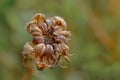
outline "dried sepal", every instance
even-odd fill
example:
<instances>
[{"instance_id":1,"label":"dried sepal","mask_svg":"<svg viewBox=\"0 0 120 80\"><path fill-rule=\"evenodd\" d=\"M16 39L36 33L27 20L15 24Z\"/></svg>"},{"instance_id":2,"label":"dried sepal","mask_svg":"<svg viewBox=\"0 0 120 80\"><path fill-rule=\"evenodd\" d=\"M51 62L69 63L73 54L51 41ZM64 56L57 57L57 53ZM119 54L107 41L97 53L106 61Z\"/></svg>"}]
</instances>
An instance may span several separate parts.
<instances>
[{"instance_id":1,"label":"dried sepal","mask_svg":"<svg viewBox=\"0 0 120 80\"><path fill-rule=\"evenodd\" d=\"M70 63L70 59L68 58L69 57L64 55L63 58L69 63Z\"/></svg>"},{"instance_id":2,"label":"dried sepal","mask_svg":"<svg viewBox=\"0 0 120 80\"><path fill-rule=\"evenodd\" d=\"M67 66L65 65L63 65L60 63L57 65L62 68L67 68Z\"/></svg>"},{"instance_id":3,"label":"dried sepal","mask_svg":"<svg viewBox=\"0 0 120 80\"><path fill-rule=\"evenodd\" d=\"M52 68L52 66L45 63L41 63L37 64L37 69L39 70L48 69Z\"/></svg>"}]
</instances>

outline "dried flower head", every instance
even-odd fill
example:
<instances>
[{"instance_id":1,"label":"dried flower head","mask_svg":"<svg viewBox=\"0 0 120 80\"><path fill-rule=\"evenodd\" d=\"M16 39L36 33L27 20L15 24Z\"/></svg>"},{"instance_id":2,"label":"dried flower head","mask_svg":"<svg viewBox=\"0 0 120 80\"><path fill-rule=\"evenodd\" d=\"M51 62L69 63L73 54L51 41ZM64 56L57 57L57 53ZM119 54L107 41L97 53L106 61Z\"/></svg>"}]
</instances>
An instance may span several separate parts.
<instances>
[{"instance_id":1,"label":"dried flower head","mask_svg":"<svg viewBox=\"0 0 120 80\"><path fill-rule=\"evenodd\" d=\"M46 19L44 14L39 13L37 14L33 17L32 21L29 22L26 26L26 30L31 34L33 38L32 41L25 42L27 43L24 45L24 49L22 53L23 53L23 61L27 60L27 61L31 60L35 62L36 65L39 70L47 69L55 67L57 65L61 66L63 67L60 62L60 61L63 57L68 63L70 62L69 55L69 46L67 45L68 39L68 38L71 34L69 30L68 32L66 29L67 25L63 18L59 17L60 16L51 17L47 19Z\"/></svg>"}]
</instances>

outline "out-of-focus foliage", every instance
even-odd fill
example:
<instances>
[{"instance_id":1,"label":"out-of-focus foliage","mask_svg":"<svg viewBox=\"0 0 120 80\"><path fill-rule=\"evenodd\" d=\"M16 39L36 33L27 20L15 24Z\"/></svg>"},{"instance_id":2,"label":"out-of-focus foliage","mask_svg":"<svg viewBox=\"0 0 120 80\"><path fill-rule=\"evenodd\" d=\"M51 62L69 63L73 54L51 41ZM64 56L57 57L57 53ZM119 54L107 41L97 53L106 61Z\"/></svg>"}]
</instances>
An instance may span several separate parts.
<instances>
[{"instance_id":1,"label":"out-of-focus foliage","mask_svg":"<svg viewBox=\"0 0 120 80\"><path fill-rule=\"evenodd\" d=\"M0 0L0 80L25 80L25 77L28 76L25 72L25 70L22 65L21 54L22 49L25 42L31 40L31 36L29 35L25 29L25 26L27 22L31 19L34 14L39 12L44 14L48 16L53 16L58 15L64 18L68 24L68 30L72 31L72 36L70 42L69 40L70 49L70 53L72 53L75 55L71 57L71 65L66 69L62 69L58 67L49 70L39 71L34 71L33 75L29 76L31 80L120 80L120 35L119 37L120 31L120 1L118 0Z\"/></svg>"}]
</instances>

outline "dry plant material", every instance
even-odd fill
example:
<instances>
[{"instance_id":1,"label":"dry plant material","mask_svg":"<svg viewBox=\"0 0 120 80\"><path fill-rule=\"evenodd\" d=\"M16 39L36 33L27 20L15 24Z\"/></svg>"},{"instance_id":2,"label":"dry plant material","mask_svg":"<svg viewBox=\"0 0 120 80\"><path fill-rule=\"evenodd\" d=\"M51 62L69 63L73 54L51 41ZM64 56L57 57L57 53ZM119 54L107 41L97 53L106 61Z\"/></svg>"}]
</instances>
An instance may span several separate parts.
<instances>
[{"instance_id":1,"label":"dry plant material","mask_svg":"<svg viewBox=\"0 0 120 80\"><path fill-rule=\"evenodd\" d=\"M44 14L39 13L37 14L33 17L32 21L29 22L26 26L26 30L31 34L33 38L32 41L25 42L27 43L24 45L24 49L22 53L23 55L23 62L26 63L30 61L33 61L39 70L48 69L55 67L57 65L63 67L65 66L62 66L60 61L62 58L66 60L69 64L70 61L69 56L69 45L68 47L67 43L69 39L68 38L71 34L71 32L66 30L67 25L66 24L66 23L63 18L62 18L58 16L50 17L46 19Z\"/></svg>"}]
</instances>

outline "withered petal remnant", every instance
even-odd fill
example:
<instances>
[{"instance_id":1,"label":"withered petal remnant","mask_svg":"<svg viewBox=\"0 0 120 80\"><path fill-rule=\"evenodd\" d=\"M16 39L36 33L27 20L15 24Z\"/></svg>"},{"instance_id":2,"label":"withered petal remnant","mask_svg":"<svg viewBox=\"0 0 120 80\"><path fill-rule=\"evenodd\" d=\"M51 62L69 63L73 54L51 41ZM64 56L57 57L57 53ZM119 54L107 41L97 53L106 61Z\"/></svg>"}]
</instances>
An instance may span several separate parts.
<instances>
[{"instance_id":1,"label":"withered petal remnant","mask_svg":"<svg viewBox=\"0 0 120 80\"><path fill-rule=\"evenodd\" d=\"M68 39L69 41L68 37L71 36L71 32L66 30L67 26L67 25L64 19L58 16L50 17L46 19L44 14L38 13L33 17L32 21L29 22L26 26L27 33L28 31L32 36L33 37L31 41L26 42L26 44L24 46L22 54L23 54L23 62L27 60L27 63L29 60L33 61L39 70L48 69L55 67L57 65L63 67L61 64L60 60L63 58L64 59L69 63L70 62L69 55L69 46L67 45Z\"/></svg>"}]
</instances>

